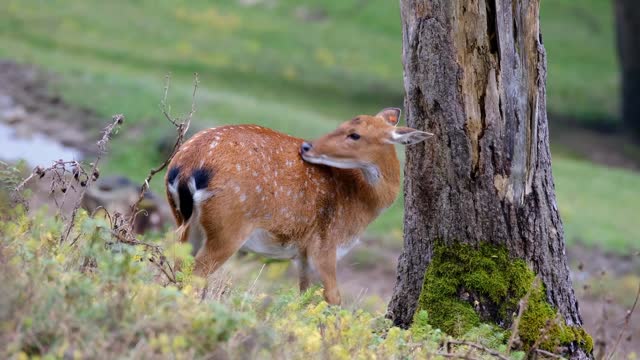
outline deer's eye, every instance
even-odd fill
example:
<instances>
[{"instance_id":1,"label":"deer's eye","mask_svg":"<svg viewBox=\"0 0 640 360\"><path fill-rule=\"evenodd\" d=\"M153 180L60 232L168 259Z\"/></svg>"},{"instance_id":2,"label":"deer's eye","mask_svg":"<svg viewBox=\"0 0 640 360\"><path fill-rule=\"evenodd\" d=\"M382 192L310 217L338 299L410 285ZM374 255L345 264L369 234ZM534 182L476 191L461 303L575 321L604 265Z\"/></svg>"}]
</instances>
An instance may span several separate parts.
<instances>
[{"instance_id":1,"label":"deer's eye","mask_svg":"<svg viewBox=\"0 0 640 360\"><path fill-rule=\"evenodd\" d=\"M357 140L360 139L361 136L359 134L355 133L352 133L347 136L347 137L353 140Z\"/></svg>"}]
</instances>

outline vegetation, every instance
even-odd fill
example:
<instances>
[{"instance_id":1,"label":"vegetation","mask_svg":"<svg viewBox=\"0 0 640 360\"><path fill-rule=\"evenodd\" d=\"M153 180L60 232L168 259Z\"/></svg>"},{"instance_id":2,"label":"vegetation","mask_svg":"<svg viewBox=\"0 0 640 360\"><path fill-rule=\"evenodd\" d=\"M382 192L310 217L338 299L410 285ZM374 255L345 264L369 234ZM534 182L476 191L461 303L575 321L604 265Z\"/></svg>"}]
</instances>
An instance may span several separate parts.
<instances>
[{"instance_id":1,"label":"vegetation","mask_svg":"<svg viewBox=\"0 0 640 360\"><path fill-rule=\"evenodd\" d=\"M427 357L443 352L442 346L453 338L427 324L427 312L419 312L414 328L407 330L392 327L382 314L375 314L359 309L332 307L323 301L320 289L314 288L299 296L296 290L273 290L269 295L255 290L251 282L230 285L231 278L223 276L205 281L190 274L189 266L185 265L176 282L169 282L149 262L149 255L144 246L119 243L111 235L107 221L80 215L70 243L59 243L63 225L42 214L30 218L17 212L12 213L12 220L1 224L0 259L3 270L0 274L0 340L4 345L0 351L1 358L149 358L166 357L186 359L215 355L232 357L306 359L310 358L355 359ZM458 337L485 347L505 351L504 333L481 325ZM170 264L180 259L185 264L192 262L188 246L171 246L165 253ZM462 345L448 346L451 352L490 359L485 350ZM146 239L157 244L173 243L170 239ZM518 351L511 356L520 360L524 354Z\"/></svg>"}]
</instances>

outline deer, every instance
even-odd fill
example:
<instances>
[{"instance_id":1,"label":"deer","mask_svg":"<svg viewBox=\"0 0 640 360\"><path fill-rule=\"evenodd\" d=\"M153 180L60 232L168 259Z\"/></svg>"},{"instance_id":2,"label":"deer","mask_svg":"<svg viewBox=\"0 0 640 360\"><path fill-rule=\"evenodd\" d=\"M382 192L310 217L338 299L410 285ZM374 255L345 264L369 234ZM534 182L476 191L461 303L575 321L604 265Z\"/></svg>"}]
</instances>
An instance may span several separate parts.
<instances>
[{"instance_id":1,"label":"deer","mask_svg":"<svg viewBox=\"0 0 640 360\"><path fill-rule=\"evenodd\" d=\"M337 261L356 245L367 226L395 201L400 190L401 170L394 144L412 145L427 139L432 133L398 125L401 109L385 108L374 116L359 115L343 123L332 132L312 141L307 141L257 125L226 125L200 131L183 144L170 162L165 179L167 198L177 225L178 241L191 244L195 260L194 275L205 277L214 272L239 250L253 252L269 258L294 260L299 270L299 288L302 293L310 286L310 274L317 274L323 286L323 296L327 303L339 306L341 298L336 279Z\"/></svg>"}]
</instances>

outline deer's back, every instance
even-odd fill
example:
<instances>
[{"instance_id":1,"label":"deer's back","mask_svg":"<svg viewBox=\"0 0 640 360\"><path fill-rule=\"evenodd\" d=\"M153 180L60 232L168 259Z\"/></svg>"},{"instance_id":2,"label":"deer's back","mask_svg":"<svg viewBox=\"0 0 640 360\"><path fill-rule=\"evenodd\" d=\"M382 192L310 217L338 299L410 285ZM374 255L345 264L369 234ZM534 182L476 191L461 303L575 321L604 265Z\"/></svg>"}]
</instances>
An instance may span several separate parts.
<instances>
[{"instance_id":1,"label":"deer's back","mask_svg":"<svg viewBox=\"0 0 640 360\"><path fill-rule=\"evenodd\" d=\"M268 232L283 242L303 238L315 229L322 226L323 212L330 211L332 199L331 192L335 185L329 168L304 162L298 154L302 139L297 138L255 125L232 125L204 130L196 134L180 148L168 169L179 169L179 181L189 181L189 177L200 172L207 172L207 189L210 195L202 204L204 221L213 216L221 223L245 223Z\"/></svg>"}]
</instances>

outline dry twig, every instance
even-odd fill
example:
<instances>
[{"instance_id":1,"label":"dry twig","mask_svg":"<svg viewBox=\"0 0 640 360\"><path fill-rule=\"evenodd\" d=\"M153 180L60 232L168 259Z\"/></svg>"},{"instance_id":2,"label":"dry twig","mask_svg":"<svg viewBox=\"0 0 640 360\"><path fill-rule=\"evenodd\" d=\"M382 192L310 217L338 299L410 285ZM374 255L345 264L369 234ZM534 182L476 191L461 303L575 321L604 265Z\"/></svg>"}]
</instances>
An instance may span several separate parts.
<instances>
[{"instance_id":1,"label":"dry twig","mask_svg":"<svg viewBox=\"0 0 640 360\"><path fill-rule=\"evenodd\" d=\"M182 143L191 123L192 118L196 111L195 100L199 82L198 74L194 72L194 83L191 108L190 112L181 120L177 118L173 119L170 114L170 107L167 102L167 98L170 84L170 76L167 74L164 90L164 96L161 105L162 111L165 117L170 123L176 127L177 135L176 141L169 156L165 160L162 164L155 168L151 169L148 175L143 182L137 201L131 206L129 222L129 226L132 227L136 216L138 213L138 206L143 199L145 194L149 189L150 182L155 175L165 169L171 161Z\"/></svg>"},{"instance_id":2,"label":"dry twig","mask_svg":"<svg viewBox=\"0 0 640 360\"><path fill-rule=\"evenodd\" d=\"M565 357L561 356L545 350L540 349L536 349L535 352L546 356L549 357L557 359L565 359Z\"/></svg>"},{"instance_id":3,"label":"dry twig","mask_svg":"<svg viewBox=\"0 0 640 360\"><path fill-rule=\"evenodd\" d=\"M547 337L553 326L557 324L559 320L560 315L558 314L554 319L548 320L543 330L540 335L534 343L527 352L525 356L526 359L530 359L532 354L538 350L538 348L543 341L547 339Z\"/></svg>"},{"instance_id":4,"label":"dry twig","mask_svg":"<svg viewBox=\"0 0 640 360\"><path fill-rule=\"evenodd\" d=\"M451 351L451 345L462 345L471 347L485 352L490 355L502 360L508 360L508 357L504 356L499 352L477 343L465 341L453 340L448 340L446 343L446 348L448 353L452 352Z\"/></svg>"},{"instance_id":5,"label":"dry twig","mask_svg":"<svg viewBox=\"0 0 640 360\"><path fill-rule=\"evenodd\" d=\"M98 164L102 157L106 152L106 147L112 135L124 121L124 115L120 114L112 116L112 123L107 126L103 131L103 136L97 143L98 153L89 173L92 174L83 185L81 184L82 189L77 199L71 214L71 218L66 223L65 229L62 233L60 240L61 243L67 240L69 235L75 224L75 219L85 194L89 186L99 178Z\"/></svg>"},{"instance_id":6,"label":"dry twig","mask_svg":"<svg viewBox=\"0 0 640 360\"><path fill-rule=\"evenodd\" d=\"M523 298L519 302L519 308L518 313L512 325L512 329L510 338L509 338L506 351L508 356L512 348L514 342L518 335L519 328L519 324L522 317L528 306L530 296L533 290L537 288L540 284L540 279L537 275L530 288Z\"/></svg>"},{"instance_id":7,"label":"dry twig","mask_svg":"<svg viewBox=\"0 0 640 360\"><path fill-rule=\"evenodd\" d=\"M628 329L632 314L634 313L640 297L640 286L639 284L634 302L630 310L626 314L624 319L624 323L623 327L618 335L618 336L612 350L607 358L608 360L612 359L616 352L620 342L624 334Z\"/></svg>"}]
</instances>

